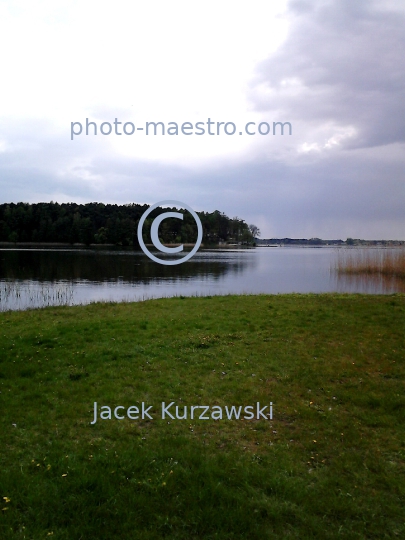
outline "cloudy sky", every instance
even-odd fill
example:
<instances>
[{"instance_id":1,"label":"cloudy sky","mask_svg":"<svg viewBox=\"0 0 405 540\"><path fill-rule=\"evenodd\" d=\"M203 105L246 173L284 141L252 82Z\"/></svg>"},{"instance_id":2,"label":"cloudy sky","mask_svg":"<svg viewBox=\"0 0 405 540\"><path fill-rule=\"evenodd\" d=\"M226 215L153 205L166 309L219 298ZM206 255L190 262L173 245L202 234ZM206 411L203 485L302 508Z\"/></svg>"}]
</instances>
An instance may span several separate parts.
<instances>
[{"instance_id":1,"label":"cloudy sky","mask_svg":"<svg viewBox=\"0 0 405 540\"><path fill-rule=\"evenodd\" d=\"M220 210L259 225L263 237L380 238L405 239L405 79L403 55L405 48L405 3L401 0L309 0L233 2L228 0L196 2L177 0L152 2L73 0L0 0L0 202L68 202L153 203L166 199L182 200L197 210ZM132 135L100 134L100 124L115 120L141 127L148 122L205 123L230 122L236 126L236 134L202 135L147 135L139 129ZM290 122L293 133L258 135L259 123ZM98 125L98 136L83 133L71 139L71 122L85 123L87 118ZM256 122L256 135L247 135L243 129L247 122Z\"/></svg>"}]
</instances>

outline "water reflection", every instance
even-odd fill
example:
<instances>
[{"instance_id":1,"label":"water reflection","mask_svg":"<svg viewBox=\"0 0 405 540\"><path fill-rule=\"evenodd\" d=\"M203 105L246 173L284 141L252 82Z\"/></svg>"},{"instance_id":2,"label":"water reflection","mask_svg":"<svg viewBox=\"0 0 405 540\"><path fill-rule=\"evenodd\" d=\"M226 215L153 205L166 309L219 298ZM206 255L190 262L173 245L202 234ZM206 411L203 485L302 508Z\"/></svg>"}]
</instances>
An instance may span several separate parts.
<instances>
[{"instance_id":1,"label":"water reflection","mask_svg":"<svg viewBox=\"0 0 405 540\"><path fill-rule=\"evenodd\" d=\"M174 266L160 265L152 261L141 252L120 250L99 250L84 249L70 250L18 249L16 250L0 250L0 279L17 280L60 281L88 281L95 282L123 280L129 282L134 282L176 278L183 279L190 279L199 276L209 276L213 278L217 278L225 273L244 271L246 267L254 263L254 259L232 258L229 253L221 255L221 251L211 256L207 253L202 257L198 253L190 262Z\"/></svg>"},{"instance_id":2,"label":"water reflection","mask_svg":"<svg viewBox=\"0 0 405 540\"><path fill-rule=\"evenodd\" d=\"M397 277L383 275L381 274L349 274L343 273L338 275L337 279L338 289L339 292L368 293L392 294L393 293L405 293L405 280Z\"/></svg>"},{"instance_id":3,"label":"water reflection","mask_svg":"<svg viewBox=\"0 0 405 540\"><path fill-rule=\"evenodd\" d=\"M227 294L262 293L273 294L295 292L301 293L342 292L379 293L405 292L404 280L371 276L341 274L336 271L336 258L339 250L332 248L296 248L260 248L248 250L222 250L200 251L188 262L175 266L158 265L141 253L127 249L0 249L0 311L55 305L87 303L93 301L135 301L154 297Z\"/></svg>"},{"instance_id":4,"label":"water reflection","mask_svg":"<svg viewBox=\"0 0 405 540\"><path fill-rule=\"evenodd\" d=\"M199 253L189 262L176 266L157 265L142 253L130 250L93 249L8 249L0 251L0 311L32 308L53 305L70 305L104 300L109 301L135 301L149 298L179 295L192 295L211 294L206 286L216 288L216 284L223 282L225 277L240 276L256 265L257 261L254 257L244 257L242 251L218 251Z\"/></svg>"}]
</instances>

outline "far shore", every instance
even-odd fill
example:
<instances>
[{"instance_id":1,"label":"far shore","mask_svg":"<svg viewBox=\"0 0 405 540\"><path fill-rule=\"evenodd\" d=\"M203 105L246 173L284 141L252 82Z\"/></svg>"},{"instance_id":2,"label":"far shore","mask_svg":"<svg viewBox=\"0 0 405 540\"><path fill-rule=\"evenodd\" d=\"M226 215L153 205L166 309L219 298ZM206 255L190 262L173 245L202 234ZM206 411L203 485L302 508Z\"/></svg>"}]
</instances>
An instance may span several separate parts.
<instances>
[{"instance_id":1,"label":"far shore","mask_svg":"<svg viewBox=\"0 0 405 540\"><path fill-rule=\"evenodd\" d=\"M98 244L94 243L87 245L83 243L76 243L72 244L68 243L58 242L0 242L0 247L68 247L72 248L76 247L91 248L102 248L106 247L111 248L130 248L140 250L142 249L138 246L129 245L125 246L118 244ZM201 248L220 248L222 249L249 248L256 247L252 245L230 244L201 244ZM195 243L170 243L172 244L163 243L164 246L171 247L177 247L182 245L186 248L191 248L195 246ZM146 243L146 247L154 247L153 244Z\"/></svg>"},{"instance_id":2,"label":"far shore","mask_svg":"<svg viewBox=\"0 0 405 540\"><path fill-rule=\"evenodd\" d=\"M404 248L405 241L392 240L382 241L359 241L362 243L352 244L348 244L342 240L340 243L323 243L321 244L295 241L291 241L276 243L264 243L260 240L254 244L228 243L216 243L206 244L202 243L200 249L241 249L264 248L291 248L295 247L304 248L329 248L352 249L360 249L377 248L381 249ZM0 248L46 247L51 248L55 247L78 248L127 248L137 250L141 250L140 246L115 244L103 244L95 243L87 244L83 243L51 242L14 242L0 241ZM193 248L196 243L170 243L172 244L164 243L162 244L167 247L177 247L182 245L186 248ZM145 246L153 248L154 244L148 243Z\"/></svg>"}]
</instances>

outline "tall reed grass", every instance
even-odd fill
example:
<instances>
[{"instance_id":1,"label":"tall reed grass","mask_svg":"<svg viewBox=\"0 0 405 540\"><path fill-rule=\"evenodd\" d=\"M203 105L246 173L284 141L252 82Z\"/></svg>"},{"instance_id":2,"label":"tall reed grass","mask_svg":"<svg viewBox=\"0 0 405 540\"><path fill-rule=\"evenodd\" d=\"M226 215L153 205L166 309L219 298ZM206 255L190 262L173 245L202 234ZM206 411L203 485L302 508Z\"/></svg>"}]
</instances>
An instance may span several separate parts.
<instances>
[{"instance_id":1,"label":"tall reed grass","mask_svg":"<svg viewBox=\"0 0 405 540\"><path fill-rule=\"evenodd\" d=\"M4 311L46 307L53 306L57 306L72 305L74 296L73 285L62 283L39 283L11 281L0 282L0 312Z\"/></svg>"},{"instance_id":2,"label":"tall reed grass","mask_svg":"<svg viewBox=\"0 0 405 540\"><path fill-rule=\"evenodd\" d=\"M405 249L348 249L346 250L338 251L335 270L339 273L362 275L378 275L405 279Z\"/></svg>"}]
</instances>

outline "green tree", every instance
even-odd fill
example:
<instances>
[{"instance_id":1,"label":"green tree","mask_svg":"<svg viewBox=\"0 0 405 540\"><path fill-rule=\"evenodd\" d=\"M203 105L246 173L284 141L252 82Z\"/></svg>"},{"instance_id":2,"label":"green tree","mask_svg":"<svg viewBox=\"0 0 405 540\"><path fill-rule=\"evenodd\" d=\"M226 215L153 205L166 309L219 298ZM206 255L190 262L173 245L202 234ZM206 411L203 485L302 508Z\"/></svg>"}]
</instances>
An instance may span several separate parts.
<instances>
[{"instance_id":1,"label":"green tree","mask_svg":"<svg viewBox=\"0 0 405 540\"><path fill-rule=\"evenodd\" d=\"M17 243L18 241L18 233L16 231L12 231L9 236L8 239L9 242Z\"/></svg>"}]
</instances>

